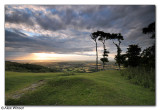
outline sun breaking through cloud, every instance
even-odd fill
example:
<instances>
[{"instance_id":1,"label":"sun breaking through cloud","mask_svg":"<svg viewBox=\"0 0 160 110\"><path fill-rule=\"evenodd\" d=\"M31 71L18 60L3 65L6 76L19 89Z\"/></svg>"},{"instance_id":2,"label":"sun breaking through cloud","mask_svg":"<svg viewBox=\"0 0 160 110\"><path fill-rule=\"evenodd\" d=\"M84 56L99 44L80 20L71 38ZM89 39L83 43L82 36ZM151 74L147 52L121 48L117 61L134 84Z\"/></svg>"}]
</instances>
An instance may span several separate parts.
<instances>
[{"instance_id":1,"label":"sun breaking through cloud","mask_svg":"<svg viewBox=\"0 0 160 110\"><path fill-rule=\"evenodd\" d=\"M103 5L47 5L5 5L5 42L6 60L95 60L95 45L91 38L90 39L90 34L95 31L100 30L111 33L121 33L124 37L124 41L122 41L122 52L125 52L129 44L137 44L144 49L149 46L152 45L152 41L146 35L142 34L142 28L148 26L151 22L155 21L155 6L151 5ZM116 53L115 47L111 42L107 41L106 44L107 49L110 51L109 56L109 60L113 60ZM100 42L98 43L99 55L102 55L102 45Z\"/></svg>"}]
</instances>

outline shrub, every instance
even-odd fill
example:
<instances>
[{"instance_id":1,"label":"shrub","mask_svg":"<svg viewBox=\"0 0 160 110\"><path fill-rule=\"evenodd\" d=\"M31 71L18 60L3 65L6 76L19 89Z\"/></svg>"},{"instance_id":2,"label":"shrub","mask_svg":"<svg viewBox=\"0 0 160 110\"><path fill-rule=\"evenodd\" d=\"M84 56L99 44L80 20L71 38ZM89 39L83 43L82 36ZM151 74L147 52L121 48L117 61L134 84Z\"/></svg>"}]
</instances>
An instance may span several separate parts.
<instances>
[{"instance_id":1,"label":"shrub","mask_svg":"<svg viewBox=\"0 0 160 110\"><path fill-rule=\"evenodd\" d=\"M151 69L152 70L149 70L144 67L129 67L129 68L122 70L121 71L121 76L123 76L127 79L131 81L133 83L137 85L140 85L146 88L150 88L151 90L155 90L155 70Z\"/></svg>"}]
</instances>

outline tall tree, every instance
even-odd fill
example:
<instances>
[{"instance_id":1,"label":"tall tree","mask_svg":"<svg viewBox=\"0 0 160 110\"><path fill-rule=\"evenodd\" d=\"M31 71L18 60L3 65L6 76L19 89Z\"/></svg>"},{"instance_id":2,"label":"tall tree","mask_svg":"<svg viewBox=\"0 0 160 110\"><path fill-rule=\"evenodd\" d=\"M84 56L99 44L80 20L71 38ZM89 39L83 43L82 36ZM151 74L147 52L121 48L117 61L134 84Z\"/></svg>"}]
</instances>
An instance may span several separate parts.
<instances>
[{"instance_id":1,"label":"tall tree","mask_svg":"<svg viewBox=\"0 0 160 110\"><path fill-rule=\"evenodd\" d=\"M121 41L122 40L124 40L122 35L120 33L118 34L112 34L111 37L110 37L117 48L117 55L115 57L116 62L118 65L120 71L120 66L123 62L124 59L122 55L121 54L122 51L120 47ZM115 39L119 40L118 41L118 43L115 43L114 40Z\"/></svg>"},{"instance_id":2,"label":"tall tree","mask_svg":"<svg viewBox=\"0 0 160 110\"><path fill-rule=\"evenodd\" d=\"M138 66L140 62L140 56L141 48L137 45L129 45L129 48L126 49L128 49L126 53L126 55L128 59L128 65L134 67Z\"/></svg>"},{"instance_id":3,"label":"tall tree","mask_svg":"<svg viewBox=\"0 0 160 110\"><path fill-rule=\"evenodd\" d=\"M106 37L106 33L105 33L102 31L97 31L97 34L100 36L98 40L101 42L102 42L104 50L106 48L105 45L105 41L107 40Z\"/></svg>"},{"instance_id":4,"label":"tall tree","mask_svg":"<svg viewBox=\"0 0 160 110\"><path fill-rule=\"evenodd\" d=\"M143 50L142 55L141 53L141 58L142 64L146 66L148 68L155 68L155 41L154 44L151 46ZM146 27L142 29L142 31L144 34L148 34L152 36L150 38L155 40L155 22L154 22L150 24Z\"/></svg>"},{"instance_id":5,"label":"tall tree","mask_svg":"<svg viewBox=\"0 0 160 110\"><path fill-rule=\"evenodd\" d=\"M98 36L97 32L94 32L90 35L91 37L94 41L96 45L96 71L98 71L98 56L97 43Z\"/></svg>"},{"instance_id":6,"label":"tall tree","mask_svg":"<svg viewBox=\"0 0 160 110\"><path fill-rule=\"evenodd\" d=\"M109 50L108 52L105 45L105 41L108 39L109 39L110 34L108 33L106 33L102 31L97 31L98 35L100 36L98 40L101 42L102 42L104 51L103 54L103 58L101 58L102 64L103 62L103 70L105 66L106 61L107 62L109 62L107 57L108 57Z\"/></svg>"},{"instance_id":7,"label":"tall tree","mask_svg":"<svg viewBox=\"0 0 160 110\"><path fill-rule=\"evenodd\" d=\"M150 24L146 27L142 29L142 32L145 34L151 34L151 38L154 39L155 39L155 22L154 22Z\"/></svg>"}]
</instances>

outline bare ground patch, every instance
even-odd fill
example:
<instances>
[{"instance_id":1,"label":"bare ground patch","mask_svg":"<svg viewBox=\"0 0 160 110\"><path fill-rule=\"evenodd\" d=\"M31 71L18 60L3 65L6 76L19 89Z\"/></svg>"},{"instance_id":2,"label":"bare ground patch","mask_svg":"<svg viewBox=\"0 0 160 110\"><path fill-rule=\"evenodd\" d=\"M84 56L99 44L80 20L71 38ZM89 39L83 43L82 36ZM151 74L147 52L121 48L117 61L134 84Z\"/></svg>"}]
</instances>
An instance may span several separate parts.
<instances>
[{"instance_id":1,"label":"bare ground patch","mask_svg":"<svg viewBox=\"0 0 160 110\"><path fill-rule=\"evenodd\" d=\"M21 90L15 92L9 95L8 94L8 98L14 99L18 99L24 95L26 93L30 91L33 91L44 84L46 82L44 80L40 80L36 83L34 83L27 87Z\"/></svg>"}]
</instances>

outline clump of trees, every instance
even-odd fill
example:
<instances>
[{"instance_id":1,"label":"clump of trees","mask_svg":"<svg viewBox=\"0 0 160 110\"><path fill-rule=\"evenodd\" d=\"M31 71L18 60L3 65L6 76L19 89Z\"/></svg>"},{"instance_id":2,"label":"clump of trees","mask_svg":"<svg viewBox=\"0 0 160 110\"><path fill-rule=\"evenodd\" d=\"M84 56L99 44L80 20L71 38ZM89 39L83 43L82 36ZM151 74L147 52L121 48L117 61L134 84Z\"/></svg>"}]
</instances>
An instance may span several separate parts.
<instances>
[{"instance_id":1,"label":"clump of trees","mask_svg":"<svg viewBox=\"0 0 160 110\"><path fill-rule=\"evenodd\" d=\"M119 33L106 33L102 31L93 32L91 35L91 38L95 41L96 45L96 67L98 72L98 57L97 42L100 41L103 45L103 58L99 59L101 60L103 65L103 70L105 67L105 63L110 61L108 59L108 54L109 52L106 47L106 41L109 40L113 42L117 49L117 53L115 56L116 64L118 65L119 69L119 71L122 64L127 68L121 72L121 74L130 80L135 84L144 86L146 88L151 88L151 90L155 90L155 22L154 22L145 27L142 29L142 33L147 35L151 38L150 39L154 41L152 46L148 47L147 48L143 50L136 44L129 45L125 54L122 54L121 43L122 40L124 40L122 35Z\"/></svg>"},{"instance_id":2,"label":"clump of trees","mask_svg":"<svg viewBox=\"0 0 160 110\"><path fill-rule=\"evenodd\" d=\"M148 68L154 68L155 70L155 22L152 23L148 25L148 26L143 28L142 31L144 34L148 34L150 37L150 38L154 40L154 41L153 45L149 47L144 50L143 51L141 55L142 61L142 62L144 65L145 66Z\"/></svg>"},{"instance_id":3,"label":"clump of trees","mask_svg":"<svg viewBox=\"0 0 160 110\"><path fill-rule=\"evenodd\" d=\"M153 41L154 41L152 46L149 47L145 49L141 52L141 48L137 45L133 44L135 45L129 45L129 48L126 49L128 49L126 53L125 55L124 53L125 58L124 61L123 61L126 67L130 66L133 67L142 66L148 69L155 69L155 22L152 23L148 25L149 26L143 28L142 31L142 33L147 34L148 34Z\"/></svg>"},{"instance_id":4,"label":"clump of trees","mask_svg":"<svg viewBox=\"0 0 160 110\"><path fill-rule=\"evenodd\" d=\"M101 42L103 45L103 58L99 59L101 60L103 65L103 70L105 66L106 61L107 62L109 62L108 58L108 54L109 52L106 48L106 40L112 40L115 45L116 45L117 49L117 54L115 58L116 61L119 67L120 70L120 64L122 64L121 56L122 58L121 53L122 51L120 47L121 41L122 39L123 41L123 36L119 33L111 33L113 34L109 33L106 33L102 31L98 31L96 32L91 33L91 35L90 35L93 40L95 41L96 47L96 69L98 72L98 55L97 44L97 40ZM116 40L117 38L118 42L117 45L114 40Z\"/></svg>"},{"instance_id":5,"label":"clump of trees","mask_svg":"<svg viewBox=\"0 0 160 110\"><path fill-rule=\"evenodd\" d=\"M120 46L121 45L121 41L124 40L122 35L120 34L122 33L107 33L102 31L98 31L96 32L91 33L91 37L94 41L96 45L96 69L98 72L98 57L97 42L100 41L102 43L103 47L103 58L99 59L101 60L103 65L103 70L105 66L106 61L107 62L109 62L108 58L108 54L109 52L106 47L106 41L108 40L112 40L113 44L116 46L117 50L117 54L115 55L115 59L120 71L120 68L122 64L126 67L136 67L140 65L143 66L151 68L155 68L155 42L152 46L145 49L141 52L141 48L137 45L135 44L129 45L128 49L127 47L127 52L125 54L121 54L122 52L122 50ZM151 35L150 37L151 39L155 39L155 22L154 22L145 27L142 29L142 33L146 34Z\"/></svg>"},{"instance_id":6,"label":"clump of trees","mask_svg":"<svg viewBox=\"0 0 160 110\"><path fill-rule=\"evenodd\" d=\"M129 49L128 47L127 50L126 54L123 54L124 58L123 64L128 68L121 72L121 76L122 75L126 77L130 80L135 84L140 85L146 88L149 88L154 91L155 89L155 22L152 23L142 29L142 33L147 34L150 36L151 40L154 40L153 45L145 49L141 52L141 48L137 45L129 45Z\"/></svg>"}]
</instances>

